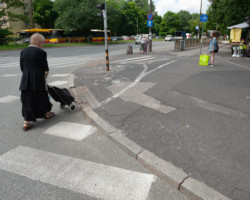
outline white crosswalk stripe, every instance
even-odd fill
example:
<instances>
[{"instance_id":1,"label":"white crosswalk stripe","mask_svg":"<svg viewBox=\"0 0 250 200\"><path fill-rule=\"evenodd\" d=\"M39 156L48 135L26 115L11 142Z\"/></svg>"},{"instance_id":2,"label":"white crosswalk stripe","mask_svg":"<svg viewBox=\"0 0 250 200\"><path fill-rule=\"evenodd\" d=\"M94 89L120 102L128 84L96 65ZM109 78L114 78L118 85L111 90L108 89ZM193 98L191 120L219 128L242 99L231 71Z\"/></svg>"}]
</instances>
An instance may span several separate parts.
<instances>
[{"instance_id":1,"label":"white crosswalk stripe","mask_svg":"<svg viewBox=\"0 0 250 200\"><path fill-rule=\"evenodd\" d=\"M58 58L51 57L48 57L48 62L49 66L51 69L56 68L60 68L69 67L77 65L82 65L91 61L99 59L101 59L104 57L97 58L99 57L86 57L79 55L79 56L56 57ZM5 57L0 59L0 68L7 68L14 67L19 68L19 57Z\"/></svg>"},{"instance_id":2,"label":"white crosswalk stripe","mask_svg":"<svg viewBox=\"0 0 250 200\"><path fill-rule=\"evenodd\" d=\"M55 186L73 191L93 197L105 200L115 199L116 200L146 200L150 188L156 177L154 175L142 173L105 165L91 162L70 157L47 152L26 147L20 146L0 156L0 169L8 171L28 178L32 180L37 180Z\"/></svg>"},{"instance_id":3,"label":"white crosswalk stripe","mask_svg":"<svg viewBox=\"0 0 250 200\"><path fill-rule=\"evenodd\" d=\"M78 141L80 141L92 134L96 131L96 128L92 126L88 125L81 124L68 122L61 122L59 123L54 125L48 129L44 132L45 134L52 135L60 137L62 137Z\"/></svg>"},{"instance_id":4,"label":"white crosswalk stripe","mask_svg":"<svg viewBox=\"0 0 250 200\"><path fill-rule=\"evenodd\" d=\"M17 96L10 95L0 98L0 103L9 103L13 101L17 100L20 98Z\"/></svg>"},{"instance_id":5,"label":"white crosswalk stripe","mask_svg":"<svg viewBox=\"0 0 250 200\"><path fill-rule=\"evenodd\" d=\"M155 59L157 57L149 56L145 56L141 57L142 56L138 57L132 58L121 60L119 60L111 62L112 64L115 63L123 64L132 63L138 63L138 62L140 63L146 61Z\"/></svg>"}]
</instances>

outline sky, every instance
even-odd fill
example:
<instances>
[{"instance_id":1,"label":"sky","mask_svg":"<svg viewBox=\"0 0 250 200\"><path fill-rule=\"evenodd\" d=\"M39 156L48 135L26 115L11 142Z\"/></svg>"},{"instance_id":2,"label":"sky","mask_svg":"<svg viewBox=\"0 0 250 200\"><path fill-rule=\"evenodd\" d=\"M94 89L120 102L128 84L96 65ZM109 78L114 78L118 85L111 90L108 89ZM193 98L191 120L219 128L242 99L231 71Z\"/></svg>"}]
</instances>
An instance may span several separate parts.
<instances>
[{"instance_id":1,"label":"sky","mask_svg":"<svg viewBox=\"0 0 250 200\"><path fill-rule=\"evenodd\" d=\"M190 12L191 13L200 13L201 0L153 0L154 3L156 8L158 15L162 16L168 11L170 11L176 13L180 11L181 10L185 10ZM208 6L211 4L207 1L209 0L202 0L202 12L205 13L208 8Z\"/></svg>"}]
</instances>

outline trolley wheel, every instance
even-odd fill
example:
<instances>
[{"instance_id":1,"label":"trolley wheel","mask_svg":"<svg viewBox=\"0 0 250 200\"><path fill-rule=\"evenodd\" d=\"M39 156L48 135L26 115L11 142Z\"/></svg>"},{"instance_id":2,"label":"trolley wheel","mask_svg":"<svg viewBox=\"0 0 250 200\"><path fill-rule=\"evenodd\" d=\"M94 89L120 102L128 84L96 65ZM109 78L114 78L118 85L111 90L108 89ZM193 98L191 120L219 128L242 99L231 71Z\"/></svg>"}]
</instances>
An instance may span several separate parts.
<instances>
[{"instance_id":1,"label":"trolley wheel","mask_svg":"<svg viewBox=\"0 0 250 200\"><path fill-rule=\"evenodd\" d=\"M60 108L63 109L65 108L65 105L61 104L60 103Z\"/></svg>"},{"instance_id":2,"label":"trolley wheel","mask_svg":"<svg viewBox=\"0 0 250 200\"><path fill-rule=\"evenodd\" d=\"M70 111L75 111L76 109L76 103L74 102L72 102L69 106Z\"/></svg>"}]
</instances>

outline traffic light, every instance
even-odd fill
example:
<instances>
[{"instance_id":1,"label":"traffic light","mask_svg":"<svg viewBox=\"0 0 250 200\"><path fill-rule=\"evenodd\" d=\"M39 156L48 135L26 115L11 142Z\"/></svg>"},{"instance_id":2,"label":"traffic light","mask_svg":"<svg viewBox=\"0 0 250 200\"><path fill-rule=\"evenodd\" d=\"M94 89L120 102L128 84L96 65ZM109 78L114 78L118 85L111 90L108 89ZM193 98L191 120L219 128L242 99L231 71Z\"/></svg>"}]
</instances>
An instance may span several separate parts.
<instances>
[{"instance_id":1,"label":"traffic light","mask_svg":"<svg viewBox=\"0 0 250 200\"><path fill-rule=\"evenodd\" d=\"M103 10L105 10L105 4L103 3L104 4L100 4L96 5L96 8Z\"/></svg>"},{"instance_id":2,"label":"traffic light","mask_svg":"<svg viewBox=\"0 0 250 200\"><path fill-rule=\"evenodd\" d=\"M105 4L103 3L104 4L100 4L96 5L96 8L103 10L101 11L105 10ZM97 13L98 18L99 17L103 17L103 12L99 13Z\"/></svg>"}]
</instances>

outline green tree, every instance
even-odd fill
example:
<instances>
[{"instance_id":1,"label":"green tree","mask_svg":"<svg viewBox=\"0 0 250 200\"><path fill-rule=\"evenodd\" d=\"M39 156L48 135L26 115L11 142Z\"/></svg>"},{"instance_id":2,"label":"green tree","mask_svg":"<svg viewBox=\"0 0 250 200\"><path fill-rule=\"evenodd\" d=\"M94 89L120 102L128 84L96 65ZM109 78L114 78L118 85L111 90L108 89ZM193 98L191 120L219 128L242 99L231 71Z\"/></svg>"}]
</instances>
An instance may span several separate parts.
<instances>
[{"instance_id":1,"label":"green tree","mask_svg":"<svg viewBox=\"0 0 250 200\"><path fill-rule=\"evenodd\" d=\"M122 11L122 19L123 23L121 26L122 34L133 35L137 34L137 30L138 28L138 33L144 33L146 32L147 14L148 13L144 10L136 6L137 5L133 2L129 2L128 4L123 4Z\"/></svg>"},{"instance_id":2,"label":"green tree","mask_svg":"<svg viewBox=\"0 0 250 200\"><path fill-rule=\"evenodd\" d=\"M53 11L54 3L54 2L50 0L35 0L33 3L33 10L34 10L33 14L33 18L34 22L38 24L43 28L54 28L54 23L56 19L58 16L57 11L56 13L54 9Z\"/></svg>"},{"instance_id":3,"label":"green tree","mask_svg":"<svg viewBox=\"0 0 250 200\"><path fill-rule=\"evenodd\" d=\"M95 8L98 3L99 2L96 0L57 0L54 5L54 9L58 14L58 18L56 19L55 26L56 28L60 28L64 29L65 33L66 34L70 34L69 33L77 35L88 35L91 29L103 29L103 22L102 18L98 18L97 13L101 11Z\"/></svg>"},{"instance_id":4,"label":"green tree","mask_svg":"<svg viewBox=\"0 0 250 200\"><path fill-rule=\"evenodd\" d=\"M208 19L208 28L214 30L218 30L222 32L223 33L229 33L229 30L226 28L229 26L244 22L245 21L245 17L250 16L250 5L249 0L221 0L217 1L213 0L212 3L207 12L209 18Z\"/></svg>"},{"instance_id":5,"label":"green tree","mask_svg":"<svg viewBox=\"0 0 250 200\"><path fill-rule=\"evenodd\" d=\"M180 20L178 15L177 14L170 11L168 11L163 17L162 22L161 20L159 35L164 36L170 34L168 35L173 35L173 33L179 29L180 25Z\"/></svg>"},{"instance_id":6,"label":"green tree","mask_svg":"<svg viewBox=\"0 0 250 200\"><path fill-rule=\"evenodd\" d=\"M16 8L24 6L23 2L19 0L1 0L1 3L7 6L1 8L0 11L0 38L3 38L13 33L8 30L9 29L1 29L2 25L7 22L10 21L17 21L21 20L25 22L28 22L28 18L26 16L18 14L16 14L10 11L10 8Z\"/></svg>"},{"instance_id":7,"label":"green tree","mask_svg":"<svg viewBox=\"0 0 250 200\"><path fill-rule=\"evenodd\" d=\"M152 32L157 35L159 35L160 30L160 26L162 19L162 17L156 14L155 14L153 18L153 23Z\"/></svg>"},{"instance_id":8,"label":"green tree","mask_svg":"<svg viewBox=\"0 0 250 200\"><path fill-rule=\"evenodd\" d=\"M188 11L184 11L182 10L176 14L178 15L180 21L179 30L182 31L191 32L190 27L189 20L191 20L191 16L189 12Z\"/></svg>"}]
</instances>

